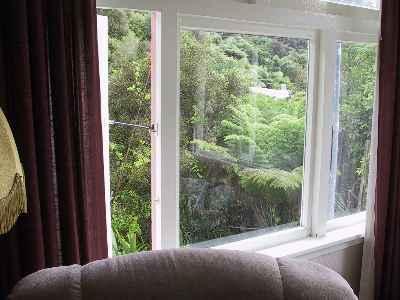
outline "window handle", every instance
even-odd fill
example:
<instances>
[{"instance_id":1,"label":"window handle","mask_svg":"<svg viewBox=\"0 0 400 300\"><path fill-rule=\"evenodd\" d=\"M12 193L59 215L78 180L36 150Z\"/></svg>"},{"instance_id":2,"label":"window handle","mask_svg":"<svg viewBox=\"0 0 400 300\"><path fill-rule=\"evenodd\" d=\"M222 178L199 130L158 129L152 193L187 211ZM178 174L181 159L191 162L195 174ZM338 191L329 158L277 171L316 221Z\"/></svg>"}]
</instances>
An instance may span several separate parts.
<instances>
[{"instance_id":1,"label":"window handle","mask_svg":"<svg viewBox=\"0 0 400 300\"><path fill-rule=\"evenodd\" d=\"M158 124L154 123L153 122L150 126L135 124L122 122L111 120L109 120L109 124L112 125L117 125L129 127L135 128L146 129L150 131L152 133L158 133Z\"/></svg>"}]
</instances>

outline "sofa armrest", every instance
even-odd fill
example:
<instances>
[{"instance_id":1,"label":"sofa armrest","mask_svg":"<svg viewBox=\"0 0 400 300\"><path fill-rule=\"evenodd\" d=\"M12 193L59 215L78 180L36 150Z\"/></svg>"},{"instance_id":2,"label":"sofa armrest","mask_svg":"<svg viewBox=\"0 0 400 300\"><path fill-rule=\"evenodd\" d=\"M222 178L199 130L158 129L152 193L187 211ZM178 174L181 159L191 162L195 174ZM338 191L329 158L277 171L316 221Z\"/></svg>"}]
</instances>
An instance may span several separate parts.
<instances>
[{"instance_id":1,"label":"sofa armrest","mask_svg":"<svg viewBox=\"0 0 400 300\"><path fill-rule=\"evenodd\" d=\"M285 299L308 300L318 300L322 299L337 300L358 300L348 283L337 273L321 265L307 261L283 258L278 258L277 260L282 278L283 288Z\"/></svg>"},{"instance_id":2,"label":"sofa armrest","mask_svg":"<svg viewBox=\"0 0 400 300\"><path fill-rule=\"evenodd\" d=\"M14 288L12 292L8 297L9 300L77 300L81 299L81 266L77 265L72 265L70 266L58 267L41 270L22 279Z\"/></svg>"}]
</instances>

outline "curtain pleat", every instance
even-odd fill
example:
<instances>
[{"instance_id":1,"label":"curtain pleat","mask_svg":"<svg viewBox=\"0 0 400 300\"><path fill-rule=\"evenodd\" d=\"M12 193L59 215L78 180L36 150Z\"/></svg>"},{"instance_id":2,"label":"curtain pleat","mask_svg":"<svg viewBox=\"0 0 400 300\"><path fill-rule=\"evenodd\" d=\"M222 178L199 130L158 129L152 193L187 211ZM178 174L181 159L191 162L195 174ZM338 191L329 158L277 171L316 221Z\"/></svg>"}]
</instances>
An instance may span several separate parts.
<instances>
[{"instance_id":1,"label":"curtain pleat","mask_svg":"<svg viewBox=\"0 0 400 300\"><path fill-rule=\"evenodd\" d=\"M378 144L377 165L376 198L375 207L376 216L375 229L375 299L379 300L400 299L400 176L400 49L400 2L396 0L382 0L382 7L380 57L379 86Z\"/></svg>"},{"instance_id":2,"label":"curtain pleat","mask_svg":"<svg viewBox=\"0 0 400 300\"><path fill-rule=\"evenodd\" d=\"M374 300L374 272L375 264L374 255L375 237L374 233L375 217L375 202L376 194L375 196L377 173L377 154L378 132L378 111L379 109L377 100L379 92L377 87L377 93L375 96L372 121L371 146L369 166L369 173L368 182L369 182L367 194L366 217L366 225L363 248L362 265L361 271L359 300Z\"/></svg>"},{"instance_id":3,"label":"curtain pleat","mask_svg":"<svg viewBox=\"0 0 400 300\"><path fill-rule=\"evenodd\" d=\"M48 54L47 50L46 33L44 30L46 27L46 20L43 15L44 5L42 0L27 1L27 8L31 16L28 23L30 39L31 86L32 92L32 99L46 99L43 101L36 101L33 106L34 114L35 142L36 140L37 163L39 183L39 195L46 195L50 201L43 202L41 206L42 215L47 216L42 218L43 226L43 234L46 238L44 240L45 262L46 266L55 266L60 264L60 259L57 254L59 250L59 241L57 237L57 233L52 229L56 227L58 216L55 204L56 200L56 187L54 182L53 169L53 165L54 157L52 147L52 138L50 112L50 96L48 76L35 76L35 74L47 74L49 68L47 58Z\"/></svg>"}]
</instances>

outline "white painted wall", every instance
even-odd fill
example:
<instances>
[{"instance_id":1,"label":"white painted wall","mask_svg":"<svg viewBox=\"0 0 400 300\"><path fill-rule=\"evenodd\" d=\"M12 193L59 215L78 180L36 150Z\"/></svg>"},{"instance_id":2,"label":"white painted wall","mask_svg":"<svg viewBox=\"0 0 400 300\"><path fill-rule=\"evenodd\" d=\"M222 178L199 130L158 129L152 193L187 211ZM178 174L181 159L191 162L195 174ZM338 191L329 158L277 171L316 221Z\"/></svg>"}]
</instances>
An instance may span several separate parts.
<instances>
[{"instance_id":1,"label":"white painted wall","mask_svg":"<svg viewBox=\"0 0 400 300\"><path fill-rule=\"evenodd\" d=\"M335 271L345 278L350 285L353 289L357 295L359 291L361 272L361 265L363 248L363 244L357 244L341 250L322 255L321 256L312 258L311 261L321 264Z\"/></svg>"}]
</instances>

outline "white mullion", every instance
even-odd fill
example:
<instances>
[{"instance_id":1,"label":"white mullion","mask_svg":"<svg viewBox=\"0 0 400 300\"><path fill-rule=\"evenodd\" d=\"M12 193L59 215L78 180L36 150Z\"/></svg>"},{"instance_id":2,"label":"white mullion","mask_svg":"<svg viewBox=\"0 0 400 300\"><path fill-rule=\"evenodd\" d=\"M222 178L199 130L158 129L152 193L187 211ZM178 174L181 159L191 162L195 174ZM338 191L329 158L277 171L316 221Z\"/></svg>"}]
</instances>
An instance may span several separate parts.
<instances>
[{"instance_id":1,"label":"white mullion","mask_svg":"<svg viewBox=\"0 0 400 300\"><path fill-rule=\"evenodd\" d=\"M112 257L112 238L111 213L111 199L110 176L109 141L109 106L108 91L108 16L97 15L98 52L99 64L100 89L101 95L101 113L102 125L103 147L104 182L105 186L106 223L107 231L108 257Z\"/></svg>"},{"instance_id":2,"label":"white mullion","mask_svg":"<svg viewBox=\"0 0 400 300\"><path fill-rule=\"evenodd\" d=\"M305 146L304 159L304 174L302 196L300 225L306 229L309 234L311 231L312 223L311 223L313 191L314 171L314 167L315 147L316 143L315 136L315 125L317 118L317 112L318 86L317 82L318 78L319 58L319 38L318 34L314 34L312 38L309 41L308 91L307 96L306 109L307 113L306 118Z\"/></svg>"},{"instance_id":3,"label":"white mullion","mask_svg":"<svg viewBox=\"0 0 400 300\"><path fill-rule=\"evenodd\" d=\"M178 20L178 16L176 10L166 10L162 12L161 21L161 98L158 104L160 113L159 131L160 139L160 147L156 150L160 159L160 177L158 181L160 194L160 232L155 234L160 234L160 248L162 249L179 247L179 121L179 93L178 58L179 41Z\"/></svg>"},{"instance_id":4,"label":"white mullion","mask_svg":"<svg viewBox=\"0 0 400 300\"><path fill-rule=\"evenodd\" d=\"M312 236L317 237L323 236L326 231L327 213L327 209L329 194L329 175L331 159L331 122L332 100L334 89L336 62L336 34L332 31L322 31L320 38L319 80L318 103L318 110L316 123L316 138L315 149L313 190L314 188L311 218L312 229Z\"/></svg>"},{"instance_id":5,"label":"white mullion","mask_svg":"<svg viewBox=\"0 0 400 300\"><path fill-rule=\"evenodd\" d=\"M151 135L151 195L152 207L151 212L152 228L151 232L152 246L152 250L161 249L161 207L160 203L161 195L161 156L158 154L161 148L161 136L159 131L161 115L161 43L161 14L158 12L152 12L151 19L151 123L156 129Z\"/></svg>"}]
</instances>

